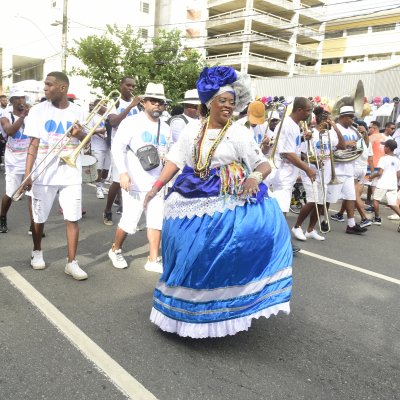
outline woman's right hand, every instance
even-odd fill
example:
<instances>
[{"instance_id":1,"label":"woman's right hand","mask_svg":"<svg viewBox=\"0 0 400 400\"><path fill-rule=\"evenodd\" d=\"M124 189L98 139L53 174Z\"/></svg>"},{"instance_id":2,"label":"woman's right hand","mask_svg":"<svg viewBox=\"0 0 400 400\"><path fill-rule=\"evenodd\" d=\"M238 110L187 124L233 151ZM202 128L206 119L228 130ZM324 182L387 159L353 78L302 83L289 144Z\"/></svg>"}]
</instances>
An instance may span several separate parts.
<instances>
[{"instance_id":1,"label":"woman's right hand","mask_svg":"<svg viewBox=\"0 0 400 400\"><path fill-rule=\"evenodd\" d=\"M150 201L156 196L158 192L157 188L153 187L146 195L143 203L144 209L147 209L147 206Z\"/></svg>"}]
</instances>

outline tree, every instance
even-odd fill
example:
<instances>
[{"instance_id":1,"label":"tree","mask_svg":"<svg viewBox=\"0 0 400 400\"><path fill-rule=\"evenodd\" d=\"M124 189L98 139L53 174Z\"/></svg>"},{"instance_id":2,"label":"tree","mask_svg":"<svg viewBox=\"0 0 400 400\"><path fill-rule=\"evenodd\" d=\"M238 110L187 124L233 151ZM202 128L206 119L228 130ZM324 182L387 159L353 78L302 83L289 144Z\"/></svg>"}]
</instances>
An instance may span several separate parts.
<instances>
[{"instance_id":1,"label":"tree","mask_svg":"<svg viewBox=\"0 0 400 400\"><path fill-rule=\"evenodd\" d=\"M93 88L100 88L104 94L108 94L111 90L119 88L119 81L122 76L130 76L137 77L137 88L136 93L143 94L148 82L163 83L166 95L174 103L182 99L186 90L194 88L199 74L204 64L198 52L193 49L184 48L180 36L181 32L177 30L171 31L159 31L158 35L152 39L152 47L147 46L131 26L122 29L115 26L107 26L107 31L101 36L92 35L82 39L75 41L75 47L68 52L80 60L84 67L74 67L71 73L88 78Z\"/></svg>"}]
</instances>

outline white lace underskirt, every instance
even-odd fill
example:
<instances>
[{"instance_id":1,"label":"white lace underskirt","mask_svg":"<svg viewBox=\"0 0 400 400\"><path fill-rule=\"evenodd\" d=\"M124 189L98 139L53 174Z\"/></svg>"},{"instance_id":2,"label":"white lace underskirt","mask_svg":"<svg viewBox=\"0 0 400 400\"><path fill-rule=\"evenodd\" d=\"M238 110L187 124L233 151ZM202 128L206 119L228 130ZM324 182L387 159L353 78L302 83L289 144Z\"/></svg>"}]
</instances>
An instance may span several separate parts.
<instances>
[{"instance_id":1,"label":"white lace underskirt","mask_svg":"<svg viewBox=\"0 0 400 400\"><path fill-rule=\"evenodd\" d=\"M164 205L164 217L174 219L178 218L182 219L184 218L201 217L206 214L211 216L216 212L222 213L227 209L233 210L237 206L244 206L245 201L233 196L223 196L191 199L183 197L179 193L175 192L169 196Z\"/></svg>"},{"instance_id":2,"label":"white lace underskirt","mask_svg":"<svg viewBox=\"0 0 400 400\"><path fill-rule=\"evenodd\" d=\"M257 319L261 317L269 318L272 315L276 315L281 311L286 314L290 314L290 303L286 302L269 307L251 315L239 318L210 323L188 323L172 319L166 316L154 308L151 310L150 321L158 326L164 331L171 333L175 333L182 337L189 337L197 339L216 337L223 337L229 335L234 335L241 331L247 331L251 325L253 319Z\"/></svg>"}]
</instances>

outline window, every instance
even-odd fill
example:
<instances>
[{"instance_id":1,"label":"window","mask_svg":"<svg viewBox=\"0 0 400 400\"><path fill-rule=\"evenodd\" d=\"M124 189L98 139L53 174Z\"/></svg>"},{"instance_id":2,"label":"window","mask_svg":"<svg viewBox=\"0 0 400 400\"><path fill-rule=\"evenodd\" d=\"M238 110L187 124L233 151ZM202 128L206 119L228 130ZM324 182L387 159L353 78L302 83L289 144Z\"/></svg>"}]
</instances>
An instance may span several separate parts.
<instances>
[{"instance_id":1,"label":"window","mask_svg":"<svg viewBox=\"0 0 400 400\"><path fill-rule=\"evenodd\" d=\"M50 1L51 5L51 8L56 8L57 6L57 1L56 0L52 0Z\"/></svg>"},{"instance_id":2,"label":"window","mask_svg":"<svg viewBox=\"0 0 400 400\"><path fill-rule=\"evenodd\" d=\"M337 30L339 31L327 31L325 34L325 39L331 39L343 37L343 31L341 30Z\"/></svg>"},{"instance_id":3,"label":"window","mask_svg":"<svg viewBox=\"0 0 400 400\"><path fill-rule=\"evenodd\" d=\"M372 32L374 33L378 32L387 31L395 30L396 24L394 23L390 23L392 24L388 24L382 25L372 26Z\"/></svg>"},{"instance_id":4,"label":"window","mask_svg":"<svg viewBox=\"0 0 400 400\"><path fill-rule=\"evenodd\" d=\"M142 28L140 28L139 31L139 37L143 39L147 39L148 37L148 29Z\"/></svg>"},{"instance_id":5,"label":"window","mask_svg":"<svg viewBox=\"0 0 400 400\"><path fill-rule=\"evenodd\" d=\"M340 58L330 58L326 59L323 59L321 62L322 66L323 65L340 64Z\"/></svg>"},{"instance_id":6,"label":"window","mask_svg":"<svg viewBox=\"0 0 400 400\"><path fill-rule=\"evenodd\" d=\"M390 60L391 58L391 54L387 53L384 53L380 54L372 54L368 56L368 61L373 61L386 60Z\"/></svg>"},{"instance_id":7,"label":"window","mask_svg":"<svg viewBox=\"0 0 400 400\"><path fill-rule=\"evenodd\" d=\"M150 11L150 7L149 3L142 1L140 3L140 11L144 13L149 13Z\"/></svg>"},{"instance_id":8,"label":"window","mask_svg":"<svg viewBox=\"0 0 400 400\"><path fill-rule=\"evenodd\" d=\"M359 28L355 28L347 29L347 36L360 35L369 33L368 32L368 27L361 27Z\"/></svg>"}]
</instances>

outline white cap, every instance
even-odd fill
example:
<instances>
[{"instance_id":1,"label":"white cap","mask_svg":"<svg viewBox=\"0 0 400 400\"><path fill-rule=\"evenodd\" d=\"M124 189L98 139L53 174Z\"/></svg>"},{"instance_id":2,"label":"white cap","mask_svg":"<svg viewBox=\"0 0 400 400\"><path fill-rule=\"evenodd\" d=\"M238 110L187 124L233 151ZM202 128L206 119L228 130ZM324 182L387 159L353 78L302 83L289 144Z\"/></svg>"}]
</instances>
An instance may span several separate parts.
<instances>
[{"instance_id":1,"label":"white cap","mask_svg":"<svg viewBox=\"0 0 400 400\"><path fill-rule=\"evenodd\" d=\"M9 96L10 100L12 97L26 97L26 93L22 90L18 88L15 88L10 90Z\"/></svg>"}]
</instances>

